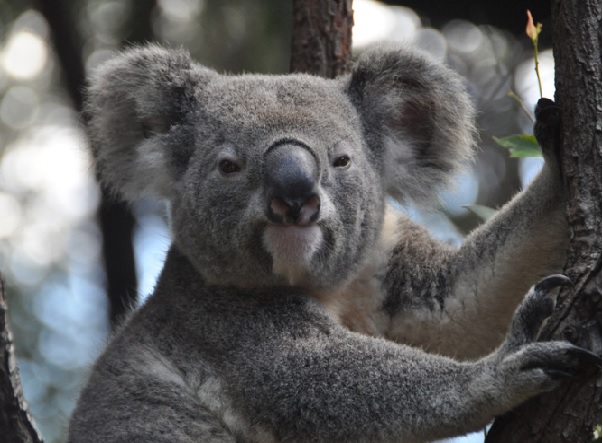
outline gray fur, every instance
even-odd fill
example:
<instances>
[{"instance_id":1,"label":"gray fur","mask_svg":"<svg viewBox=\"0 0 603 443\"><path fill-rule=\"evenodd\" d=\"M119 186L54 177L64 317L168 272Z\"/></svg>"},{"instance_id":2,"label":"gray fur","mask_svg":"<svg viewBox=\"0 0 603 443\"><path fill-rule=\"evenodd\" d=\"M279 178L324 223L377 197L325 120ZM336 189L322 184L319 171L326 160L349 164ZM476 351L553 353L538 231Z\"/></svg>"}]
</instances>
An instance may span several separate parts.
<instances>
[{"instance_id":1,"label":"gray fur","mask_svg":"<svg viewBox=\"0 0 603 443\"><path fill-rule=\"evenodd\" d=\"M531 290L522 304L522 297L539 277L559 270L567 231L559 200L561 190L552 155L538 180L456 250L437 242L402 215L385 218L385 195L429 203L471 155L474 142L473 109L457 75L423 55L398 47L376 47L362 56L350 76L334 80L305 76L224 76L191 62L186 53L152 46L130 50L104 65L91 80L87 110L91 143L101 180L129 201L146 194L169 200L174 242L153 295L114 338L96 364L70 422L70 442L418 442L467 433L532 396L558 385L550 370L572 371L580 357L567 343L533 343L533 333L551 311L550 287L543 285ZM311 209L320 201L319 220L307 226L275 226L266 216L283 202L266 194L265 154L278 148L279 163L291 149L304 163L295 167L298 180L316 180ZM287 192L299 194L302 184L291 182Z\"/></svg>"}]
</instances>

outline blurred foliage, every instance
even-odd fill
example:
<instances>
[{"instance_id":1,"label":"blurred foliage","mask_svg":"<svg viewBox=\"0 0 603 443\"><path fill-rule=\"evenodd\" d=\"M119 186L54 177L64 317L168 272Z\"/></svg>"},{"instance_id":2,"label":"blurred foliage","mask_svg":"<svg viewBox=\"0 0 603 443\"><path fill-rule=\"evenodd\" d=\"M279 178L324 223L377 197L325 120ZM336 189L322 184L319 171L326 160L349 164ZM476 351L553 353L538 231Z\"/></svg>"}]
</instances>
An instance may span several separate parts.
<instances>
[{"instance_id":1,"label":"blurred foliage","mask_svg":"<svg viewBox=\"0 0 603 443\"><path fill-rule=\"evenodd\" d=\"M592 441L592 443L601 443L602 441L602 434L601 425L598 425L595 430L594 433L594 437Z\"/></svg>"},{"instance_id":2,"label":"blurred foliage","mask_svg":"<svg viewBox=\"0 0 603 443\"><path fill-rule=\"evenodd\" d=\"M100 240L95 218L98 195L79 120L64 90L65 77L52 47L48 25L29 1L7 0L0 2L0 234L0 269L6 277L11 320L26 396L34 416L47 441L60 441L87 370L105 341L108 330L103 275L99 266ZM525 102L532 105L538 97L538 87L532 80L532 47L502 30L453 19L440 30L422 26L427 22L407 8L390 8L365 0L356 0L355 52L371 40L404 39L447 62L467 79L467 85L479 110L478 124L483 139L474 170L460 177L458 190L443 194L444 207L438 212L407 208L412 216L427 224L438 237L454 244L481 221L474 210L480 205L496 207L507 201L539 166L530 159L514 160L494 143L492 136L531 132L531 122L507 93L515 89ZM87 72L132 41L150 32L161 44L188 49L197 60L222 72L286 73L289 63L291 2L279 0L160 0L154 1L114 0L65 0L72 21L82 37L81 45ZM135 238L142 294L150 292L170 239L158 205L143 200L133 208L139 224ZM552 84L551 55L540 54L544 85Z\"/></svg>"}]
</instances>

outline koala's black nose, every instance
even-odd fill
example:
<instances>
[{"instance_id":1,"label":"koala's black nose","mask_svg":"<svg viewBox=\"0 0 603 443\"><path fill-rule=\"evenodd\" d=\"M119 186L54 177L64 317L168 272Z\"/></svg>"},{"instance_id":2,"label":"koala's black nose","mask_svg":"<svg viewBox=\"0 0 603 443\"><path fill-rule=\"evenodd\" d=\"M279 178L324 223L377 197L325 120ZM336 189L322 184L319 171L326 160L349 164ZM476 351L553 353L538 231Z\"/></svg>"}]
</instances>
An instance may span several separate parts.
<instances>
[{"instance_id":1,"label":"koala's black nose","mask_svg":"<svg viewBox=\"0 0 603 443\"><path fill-rule=\"evenodd\" d=\"M266 215L273 222L283 224L294 224L304 226L318 219L320 207L320 199L318 189L319 178L320 174L316 159L308 149L302 146L293 144L282 144L271 148L267 151L264 164L266 207Z\"/></svg>"}]
</instances>

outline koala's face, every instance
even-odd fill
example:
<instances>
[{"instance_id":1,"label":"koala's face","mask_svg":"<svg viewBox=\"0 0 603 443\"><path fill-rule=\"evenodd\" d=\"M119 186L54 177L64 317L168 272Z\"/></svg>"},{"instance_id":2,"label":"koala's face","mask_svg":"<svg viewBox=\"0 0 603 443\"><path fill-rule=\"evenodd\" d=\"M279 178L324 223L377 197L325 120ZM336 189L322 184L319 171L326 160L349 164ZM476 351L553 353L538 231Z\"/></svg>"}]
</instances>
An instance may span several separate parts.
<instances>
[{"instance_id":1,"label":"koala's face","mask_svg":"<svg viewBox=\"0 0 603 443\"><path fill-rule=\"evenodd\" d=\"M473 151L472 108L458 78L452 72L422 56L398 48L369 51L359 61L351 75L334 81L308 76L222 76L190 61L188 54L151 47L129 51L104 65L91 80L87 110L89 117L88 131L102 182L131 200L146 192L169 200L174 241L209 284L242 286L293 285L328 288L346 280L365 263L381 229L385 194L398 199L428 200Z\"/></svg>"},{"instance_id":2,"label":"koala's face","mask_svg":"<svg viewBox=\"0 0 603 443\"><path fill-rule=\"evenodd\" d=\"M355 271L373 245L380 229L383 211L383 193L375 162L364 142L358 113L346 96L341 84L307 76L271 77L215 77L195 92L194 98L198 104L173 131L186 131L193 153L174 194L171 207L172 225L175 241L210 283L242 285L284 284L330 286L345 279Z\"/></svg>"}]
</instances>

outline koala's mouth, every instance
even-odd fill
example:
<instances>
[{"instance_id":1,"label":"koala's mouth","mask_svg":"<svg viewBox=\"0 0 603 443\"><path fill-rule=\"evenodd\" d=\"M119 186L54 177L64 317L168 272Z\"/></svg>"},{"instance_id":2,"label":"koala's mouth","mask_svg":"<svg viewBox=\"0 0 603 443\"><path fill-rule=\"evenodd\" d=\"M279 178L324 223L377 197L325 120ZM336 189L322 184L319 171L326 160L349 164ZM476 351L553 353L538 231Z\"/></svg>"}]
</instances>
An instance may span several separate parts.
<instances>
[{"instance_id":1,"label":"koala's mouth","mask_svg":"<svg viewBox=\"0 0 603 443\"><path fill-rule=\"evenodd\" d=\"M311 262L315 254L319 249L323 239L322 231L317 225L303 226L286 226L270 225L265 229L263 237L263 243L267 250L271 254L273 261L273 272L286 278L290 284L299 284L301 280L307 276L310 269Z\"/></svg>"}]
</instances>

